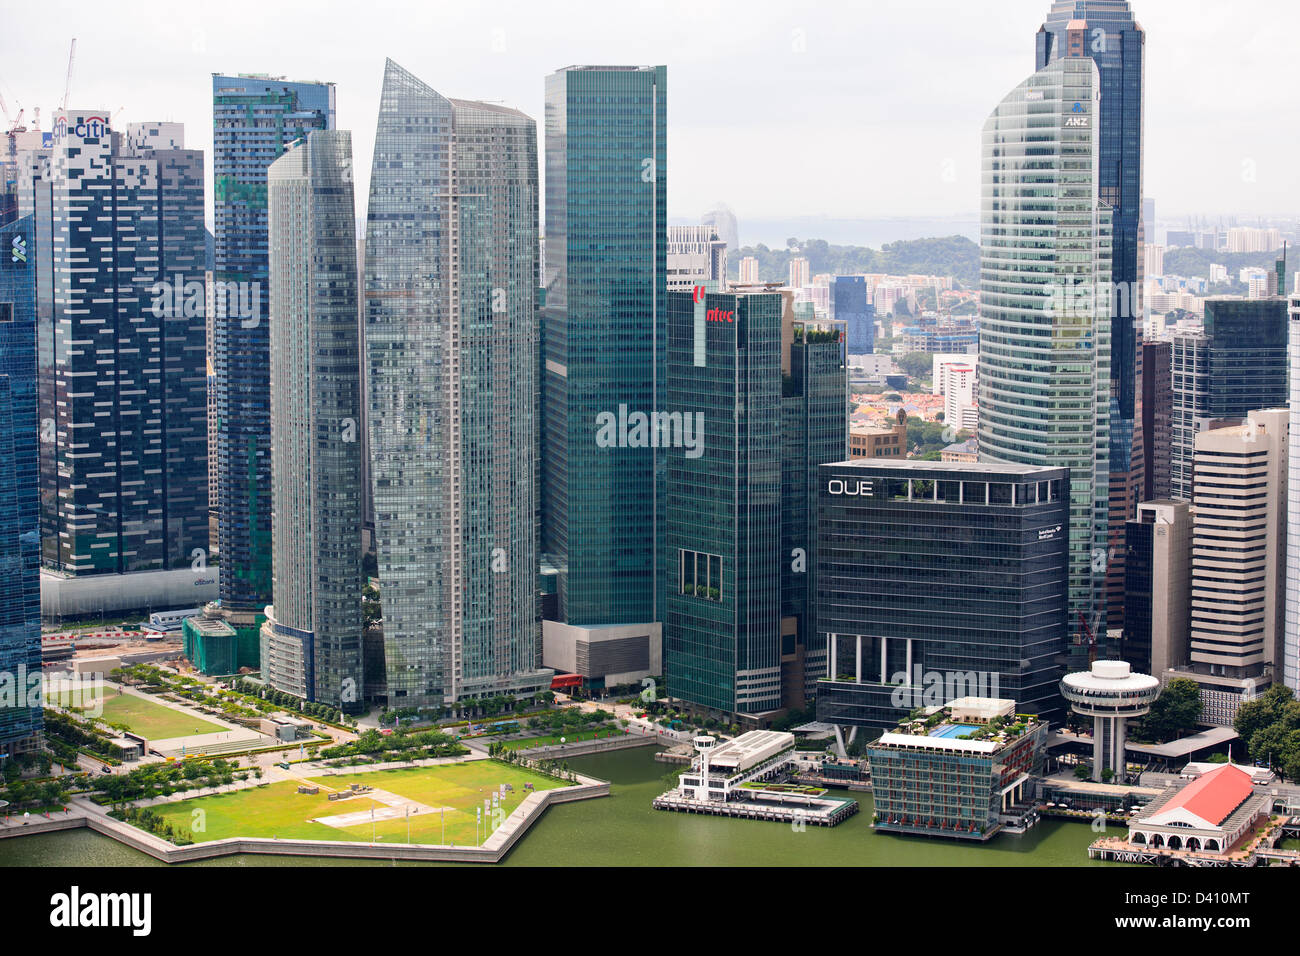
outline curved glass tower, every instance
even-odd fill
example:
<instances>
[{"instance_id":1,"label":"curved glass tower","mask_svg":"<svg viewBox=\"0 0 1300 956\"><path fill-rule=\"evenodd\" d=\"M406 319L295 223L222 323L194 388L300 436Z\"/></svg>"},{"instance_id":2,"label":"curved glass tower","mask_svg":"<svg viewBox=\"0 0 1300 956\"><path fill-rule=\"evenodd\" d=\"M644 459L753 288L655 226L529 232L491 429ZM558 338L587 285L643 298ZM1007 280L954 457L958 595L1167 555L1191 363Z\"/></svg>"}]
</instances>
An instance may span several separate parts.
<instances>
[{"instance_id":1,"label":"curved glass tower","mask_svg":"<svg viewBox=\"0 0 1300 956\"><path fill-rule=\"evenodd\" d=\"M537 541L537 333L538 246L536 125L532 119L511 108L445 98L391 60L385 72L371 177L366 244L366 324L372 481L389 706L437 707L500 693L529 694L550 686L550 672L541 669L536 605Z\"/></svg>"},{"instance_id":2,"label":"curved glass tower","mask_svg":"<svg viewBox=\"0 0 1300 956\"><path fill-rule=\"evenodd\" d=\"M978 440L981 461L1070 468L1069 608L1071 632L1079 644L1082 619L1101 634L1108 519L1111 210L1099 200L1096 122L1099 98L1098 71L1091 60L1081 56L1061 60L1039 70L1010 93L985 122L982 147L980 409Z\"/></svg>"},{"instance_id":3,"label":"curved glass tower","mask_svg":"<svg viewBox=\"0 0 1300 956\"><path fill-rule=\"evenodd\" d=\"M318 129L275 161L268 170L269 293L274 602L261 629L261 662L265 679L278 689L353 712L361 707L362 676L361 551L361 412L356 255L350 133Z\"/></svg>"}]
</instances>

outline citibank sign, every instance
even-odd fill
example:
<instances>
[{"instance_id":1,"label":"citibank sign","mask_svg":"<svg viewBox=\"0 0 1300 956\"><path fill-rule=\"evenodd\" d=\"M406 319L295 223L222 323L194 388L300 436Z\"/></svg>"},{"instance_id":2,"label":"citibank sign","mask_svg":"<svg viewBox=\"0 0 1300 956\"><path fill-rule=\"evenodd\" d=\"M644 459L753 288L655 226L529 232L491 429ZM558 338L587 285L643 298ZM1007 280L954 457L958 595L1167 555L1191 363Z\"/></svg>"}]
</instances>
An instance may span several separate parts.
<instances>
[{"instance_id":1,"label":"citibank sign","mask_svg":"<svg viewBox=\"0 0 1300 956\"><path fill-rule=\"evenodd\" d=\"M63 140L70 134L82 139L103 137L110 132L109 122L107 118L100 116L91 116L85 117L73 124L69 123L68 118L64 113L55 117L53 133L55 143Z\"/></svg>"},{"instance_id":2,"label":"citibank sign","mask_svg":"<svg viewBox=\"0 0 1300 956\"><path fill-rule=\"evenodd\" d=\"M873 483L871 479L829 479L827 487L827 493L833 495L873 497Z\"/></svg>"}]
</instances>

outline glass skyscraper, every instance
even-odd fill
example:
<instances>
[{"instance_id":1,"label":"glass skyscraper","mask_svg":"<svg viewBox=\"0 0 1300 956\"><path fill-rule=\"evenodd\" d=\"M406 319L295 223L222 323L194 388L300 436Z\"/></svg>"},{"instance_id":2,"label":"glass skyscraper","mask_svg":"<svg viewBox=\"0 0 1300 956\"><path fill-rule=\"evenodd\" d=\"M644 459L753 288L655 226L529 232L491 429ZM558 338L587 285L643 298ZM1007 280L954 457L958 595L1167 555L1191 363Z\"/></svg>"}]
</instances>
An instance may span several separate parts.
<instances>
[{"instance_id":1,"label":"glass skyscraper","mask_svg":"<svg viewBox=\"0 0 1300 956\"><path fill-rule=\"evenodd\" d=\"M24 696L40 684L41 668L39 559L38 438L36 368L36 238L31 215L0 224L0 673L8 674L15 692ZM42 708L26 706L33 700L16 696L12 701L0 699L0 753L20 753L36 747L42 724Z\"/></svg>"},{"instance_id":2,"label":"glass skyscraper","mask_svg":"<svg viewBox=\"0 0 1300 956\"><path fill-rule=\"evenodd\" d=\"M981 461L1070 468L1069 561L1070 626L1078 644L1085 620L1095 633L1104 633L1102 591L1107 559L1110 383L1110 209L1099 198L1096 116L1100 97L1097 68L1089 57L1076 56L1054 61L1018 85L989 117L984 126L981 231L981 313L978 447Z\"/></svg>"},{"instance_id":3,"label":"glass skyscraper","mask_svg":"<svg viewBox=\"0 0 1300 956\"><path fill-rule=\"evenodd\" d=\"M220 585L220 602L241 637L241 646L255 646L263 608L272 601L272 495L270 435L270 351L268 321L267 169L291 143L313 131L335 127L335 88L331 83L293 82L264 75L213 75L214 191L214 278L224 293L214 296L215 367L217 383Z\"/></svg>"},{"instance_id":4,"label":"glass skyscraper","mask_svg":"<svg viewBox=\"0 0 1300 956\"><path fill-rule=\"evenodd\" d=\"M264 680L277 689L352 712L362 708L362 461L359 311L350 133L318 129L275 161L268 170L269 279L274 602L261 629L261 664Z\"/></svg>"},{"instance_id":5,"label":"glass skyscraper","mask_svg":"<svg viewBox=\"0 0 1300 956\"><path fill-rule=\"evenodd\" d=\"M875 308L867 301L868 295L865 276L836 276L833 280L832 290L833 318L846 324L846 350L848 355L858 355L871 354L874 350Z\"/></svg>"},{"instance_id":6,"label":"glass skyscraper","mask_svg":"<svg viewBox=\"0 0 1300 956\"><path fill-rule=\"evenodd\" d=\"M599 414L652 413L662 407L665 368L666 222L666 67L576 66L557 71L546 79L546 265L542 347L543 549L559 571L558 615L573 625L625 624L661 621L654 575L662 542L662 455L659 449L597 442Z\"/></svg>"},{"instance_id":7,"label":"glass skyscraper","mask_svg":"<svg viewBox=\"0 0 1300 956\"><path fill-rule=\"evenodd\" d=\"M110 130L104 112L67 109L56 114L52 147L32 183L38 250L38 386L42 435L40 477L43 564L65 577L188 569L207 546L207 448L204 275L204 187L202 151L185 149L180 124L131 124L124 135Z\"/></svg>"},{"instance_id":8,"label":"glass skyscraper","mask_svg":"<svg viewBox=\"0 0 1300 956\"><path fill-rule=\"evenodd\" d=\"M550 672L541 668L537 600L537 146L535 121L511 108L446 98L390 60L385 69L370 186L366 246L365 339L368 367L371 472L389 707L439 707L498 693L531 694L550 685Z\"/></svg>"},{"instance_id":9,"label":"glass skyscraper","mask_svg":"<svg viewBox=\"0 0 1300 956\"><path fill-rule=\"evenodd\" d=\"M781 707L781 651L779 633L782 598L780 539L782 458L781 352L782 294L774 293L710 294L672 293L669 297L667 398L668 425L679 430L667 436L649 424L656 445L666 445L666 589L662 655L669 696L713 711L759 716Z\"/></svg>"},{"instance_id":10,"label":"glass skyscraper","mask_svg":"<svg viewBox=\"0 0 1300 956\"><path fill-rule=\"evenodd\" d=\"M1154 242L1154 236L1143 236L1143 179L1145 35L1126 0L1056 0L1036 36L1036 68L1073 56L1089 56L1098 67L1100 100L1096 123L1099 198L1112 209L1111 384L1110 400L1109 545L1104 621L1117 628L1123 623L1125 526L1142 498L1149 436L1143 436L1141 331L1143 316L1143 242Z\"/></svg>"},{"instance_id":11,"label":"glass skyscraper","mask_svg":"<svg viewBox=\"0 0 1300 956\"><path fill-rule=\"evenodd\" d=\"M1128 0L1056 0L1036 36L1036 69L1075 56L1089 57L1098 67L1099 110L1096 117L1097 185L1100 201L1113 209L1112 278L1117 290L1111 301L1111 393L1115 404L1112 425L1112 471L1122 472L1130 470L1138 361L1137 346L1141 323L1143 170L1145 33L1134 17Z\"/></svg>"},{"instance_id":12,"label":"glass skyscraper","mask_svg":"<svg viewBox=\"0 0 1300 956\"><path fill-rule=\"evenodd\" d=\"M1250 411L1287 405L1288 353L1288 300L1278 296L1259 299L1213 297L1206 299L1202 329L1174 334L1172 342L1172 413L1170 459L1170 497L1190 501L1193 497L1193 460L1196 434L1216 420L1244 419Z\"/></svg>"},{"instance_id":13,"label":"glass skyscraper","mask_svg":"<svg viewBox=\"0 0 1300 956\"><path fill-rule=\"evenodd\" d=\"M782 666L796 671L784 675L786 705L801 707L816 693L816 681L826 673L826 649L814 622L815 602L817 472L820 465L844 460L848 454L848 395L842 326L837 319L834 329L817 328L810 324L792 323L791 342L783 348L788 367L783 369L781 406L782 422L781 502Z\"/></svg>"}]
</instances>

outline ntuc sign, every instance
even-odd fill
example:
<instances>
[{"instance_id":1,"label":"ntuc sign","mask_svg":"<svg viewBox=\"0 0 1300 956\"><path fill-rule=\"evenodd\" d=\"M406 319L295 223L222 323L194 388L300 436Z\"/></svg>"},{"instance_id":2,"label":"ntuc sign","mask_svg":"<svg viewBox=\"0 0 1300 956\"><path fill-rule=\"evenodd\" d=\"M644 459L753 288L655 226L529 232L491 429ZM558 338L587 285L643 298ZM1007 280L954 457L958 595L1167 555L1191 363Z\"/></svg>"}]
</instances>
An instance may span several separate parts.
<instances>
[{"instance_id":1,"label":"ntuc sign","mask_svg":"<svg viewBox=\"0 0 1300 956\"><path fill-rule=\"evenodd\" d=\"M53 133L55 142L61 142L70 134L81 139L105 137L110 131L108 118L101 116L90 116L84 117L74 122L70 122L67 114L61 113L55 117Z\"/></svg>"},{"instance_id":2,"label":"ntuc sign","mask_svg":"<svg viewBox=\"0 0 1300 956\"><path fill-rule=\"evenodd\" d=\"M705 310L705 320L711 322L735 323L734 311L717 308ZM706 288L701 285L695 285L692 291L693 301L696 305L705 301Z\"/></svg>"}]
</instances>

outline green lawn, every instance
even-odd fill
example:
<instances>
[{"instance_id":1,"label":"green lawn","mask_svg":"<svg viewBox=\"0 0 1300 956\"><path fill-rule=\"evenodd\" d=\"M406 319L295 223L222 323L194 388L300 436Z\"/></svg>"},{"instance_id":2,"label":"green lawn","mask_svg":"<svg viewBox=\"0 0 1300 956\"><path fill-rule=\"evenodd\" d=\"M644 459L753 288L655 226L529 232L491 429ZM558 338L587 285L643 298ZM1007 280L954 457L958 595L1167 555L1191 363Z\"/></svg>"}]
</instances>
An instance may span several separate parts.
<instances>
[{"instance_id":1,"label":"green lawn","mask_svg":"<svg viewBox=\"0 0 1300 956\"><path fill-rule=\"evenodd\" d=\"M568 743L592 740L598 737L602 739L618 737L627 735L622 730L606 728L596 730L586 729L579 731L568 731L561 733L512 740L502 741L506 750L516 750L555 745L560 744L561 736ZM479 738L481 742L492 738Z\"/></svg>"},{"instance_id":2,"label":"green lawn","mask_svg":"<svg viewBox=\"0 0 1300 956\"><path fill-rule=\"evenodd\" d=\"M111 724L124 724L133 732L139 734L152 741L191 735L197 733L226 732L227 728L194 715L190 715L144 698L126 694L119 694L113 689L105 688L101 719ZM66 706L69 692L64 692L60 695L60 703ZM77 700L77 704L90 704L83 700ZM86 706L87 711L93 706Z\"/></svg>"},{"instance_id":3,"label":"green lawn","mask_svg":"<svg viewBox=\"0 0 1300 956\"><path fill-rule=\"evenodd\" d=\"M297 794L298 783L285 781L231 793L199 797L172 804L157 805L152 808L177 828L190 829L200 809L205 830L192 833L196 843L238 836L371 842L372 828L368 819L343 827L314 822L315 818L376 810L389 806L364 795L341 801L329 801L327 788L344 791L352 783L361 783L434 808L435 812L417 814L409 818L411 843L442 843L444 815L446 842L473 846L476 832L475 810L503 782L514 786L503 802L503 818L513 812L527 795L523 784L530 781L538 791L566 785L562 782L494 760L480 760L460 764L411 768L311 778L323 788L318 795ZM374 823L375 842L406 843L407 818L399 817ZM442 815L435 810L448 807Z\"/></svg>"}]
</instances>

